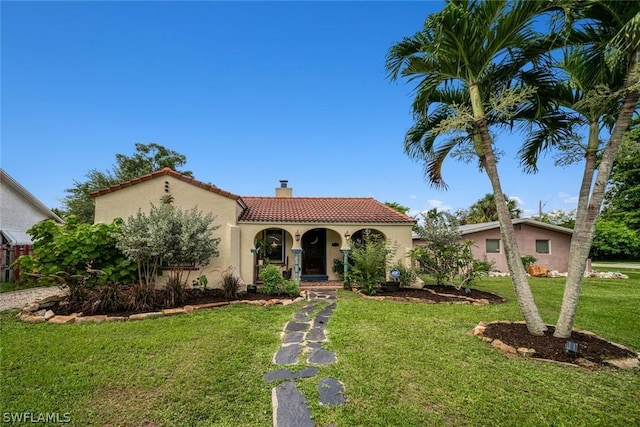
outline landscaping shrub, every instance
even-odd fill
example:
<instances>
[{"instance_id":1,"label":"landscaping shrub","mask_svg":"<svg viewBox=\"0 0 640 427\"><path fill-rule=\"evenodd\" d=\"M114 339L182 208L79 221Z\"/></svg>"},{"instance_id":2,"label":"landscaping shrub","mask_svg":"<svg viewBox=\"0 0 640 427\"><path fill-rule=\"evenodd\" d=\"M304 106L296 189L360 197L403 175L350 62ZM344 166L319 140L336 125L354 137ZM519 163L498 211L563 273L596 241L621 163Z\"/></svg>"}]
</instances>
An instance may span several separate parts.
<instances>
[{"instance_id":1,"label":"landscaping shrub","mask_svg":"<svg viewBox=\"0 0 640 427\"><path fill-rule=\"evenodd\" d=\"M76 281L72 285L79 284L80 277L86 277L82 285L92 288L98 284L112 282L127 283L135 278L136 266L117 249L114 235L119 231L121 223L115 220L112 224L80 224L74 216L68 216L64 226L57 225L53 220L40 221L27 231L33 241L33 254L22 256L16 261L22 272L21 278L35 280L43 283L54 284L62 284L71 277L76 277ZM89 271L100 271L100 274L90 274Z\"/></svg>"},{"instance_id":2,"label":"landscaping shrub","mask_svg":"<svg viewBox=\"0 0 640 427\"><path fill-rule=\"evenodd\" d=\"M269 295L274 295L280 293L284 279L279 268L276 266L271 264L267 264L261 268L259 275L260 278L263 282L263 286L262 288L265 293Z\"/></svg>"},{"instance_id":3,"label":"landscaping shrub","mask_svg":"<svg viewBox=\"0 0 640 427\"><path fill-rule=\"evenodd\" d=\"M208 283L208 278L204 275L202 275L192 281L192 287L196 289L200 288L204 291L207 287Z\"/></svg>"},{"instance_id":4,"label":"landscaping shrub","mask_svg":"<svg viewBox=\"0 0 640 427\"><path fill-rule=\"evenodd\" d=\"M300 292L298 284L292 280L285 280L282 275L280 268L271 264L266 264L260 271L259 277L263 282L263 286L262 288L264 292L269 295L278 295L285 294L291 296L298 296Z\"/></svg>"},{"instance_id":5,"label":"landscaping shrub","mask_svg":"<svg viewBox=\"0 0 640 427\"><path fill-rule=\"evenodd\" d=\"M298 283L292 280L285 280L282 285L282 293L288 295L292 297L296 297L300 295L300 289Z\"/></svg>"},{"instance_id":6,"label":"landscaping shrub","mask_svg":"<svg viewBox=\"0 0 640 427\"><path fill-rule=\"evenodd\" d=\"M125 305L128 310L142 312L151 310L155 308L155 293L154 286L151 284L137 282L130 286L130 287L125 298Z\"/></svg>"},{"instance_id":7,"label":"landscaping shrub","mask_svg":"<svg viewBox=\"0 0 640 427\"><path fill-rule=\"evenodd\" d=\"M184 284L175 276L170 276L165 286L161 292L162 303L164 307L173 307L183 305L187 299L188 292Z\"/></svg>"},{"instance_id":8,"label":"landscaping shrub","mask_svg":"<svg viewBox=\"0 0 640 427\"><path fill-rule=\"evenodd\" d=\"M242 282L240 277L236 270L233 266L228 266L222 273L222 278L220 284L222 287L225 298L230 299L237 299L238 290Z\"/></svg>"},{"instance_id":9,"label":"landscaping shrub","mask_svg":"<svg viewBox=\"0 0 640 427\"><path fill-rule=\"evenodd\" d=\"M491 260L488 260L486 257L482 260L473 260L473 270L479 273L480 274L486 274L494 270L495 265L495 261Z\"/></svg>"},{"instance_id":10,"label":"landscaping shrub","mask_svg":"<svg viewBox=\"0 0 640 427\"><path fill-rule=\"evenodd\" d=\"M375 295L378 285L385 281L388 261L388 257L393 251L378 234L365 233L363 240L353 242L350 255L354 263L349 273L349 278L355 283L359 284L363 293L370 295Z\"/></svg>"},{"instance_id":11,"label":"landscaping shrub","mask_svg":"<svg viewBox=\"0 0 640 427\"><path fill-rule=\"evenodd\" d=\"M98 312L116 312L124 308L126 295L123 288L122 284L116 283L107 283L103 284L97 285L93 292L88 292L83 302L82 308L82 312L87 313L94 314Z\"/></svg>"},{"instance_id":12,"label":"landscaping shrub","mask_svg":"<svg viewBox=\"0 0 640 427\"><path fill-rule=\"evenodd\" d=\"M526 270L530 265L533 265L537 260L538 259L530 255L523 255L525 256L521 256L521 260Z\"/></svg>"},{"instance_id":13,"label":"landscaping shrub","mask_svg":"<svg viewBox=\"0 0 640 427\"><path fill-rule=\"evenodd\" d=\"M336 258L333 260L333 264L332 271L339 276L342 277L344 276L344 259L342 258ZM350 270L353 265L353 260L351 256L350 255L346 258L348 259L349 269Z\"/></svg>"}]
</instances>

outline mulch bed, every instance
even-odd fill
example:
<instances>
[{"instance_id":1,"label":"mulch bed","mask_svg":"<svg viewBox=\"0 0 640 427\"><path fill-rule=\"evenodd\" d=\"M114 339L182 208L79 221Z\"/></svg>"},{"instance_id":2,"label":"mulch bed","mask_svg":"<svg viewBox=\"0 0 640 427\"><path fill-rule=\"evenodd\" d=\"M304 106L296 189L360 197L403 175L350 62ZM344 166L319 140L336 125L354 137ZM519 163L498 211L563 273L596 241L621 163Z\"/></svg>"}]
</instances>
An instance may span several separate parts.
<instances>
[{"instance_id":1,"label":"mulch bed","mask_svg":"<svg viewBox=\"0 0 640 427\"><path fill-rule=\"evenodd\" d=\"M471 299L478 301L485 300L491 303L501 303L507 301L502 297L493 293L477 290L472 288L468 294L464 288L457 289L453 286L441 285L425 285L422 289L406 288L402 288L398 291L392 292L378 291L375 296L402 298L416 298L438 303L448 303L464 301Z\"/></svg>"},{"instance_id":2,"label":"mulch bed","mask_svg":"<svg viewBox=\"0 0 640 427\"><path fill-rule=\"evenodd\" d=\"M604 360L630 358L636 358L637 354L620 347L594 335L574 331L569 339L557 338L553 336L555 328L550 325L543 336L530 335L524 323L514 323L500 322L488 324L482 336L494 339L498 339L504 343L516 349L521 347L534 349L535 353L530 357L580 365L586 365L582 359L600 365L604 364ZM565 344L568 340L578 344L578 358L565 354Z\"/></svg>"},{"instance_id":3,"label":"mulch bed","mask_svg":"<svg viewBox=\"0 0 640 427\"><path fill-rule=\"evenodd\" d=\"M543 336L530 335L524 323L500 322L488 324L482 335L490 340L499 340L514 349L523 348L534 349L535 353L530 357L583 366L589 366L604 365L606 360L633 358L639 357L636 353L598 337L592 334L574 331L569 339L557 338L553 336L555 328L550 325ZM491 304L505 302L504 298L493 293L472 289L467 293L464 288L458 289L452 286L440 285L427 285L420 289L401 289L395 292L386 292L380 291L376 293L376 297L392 298L396 301L406 297L408 301L418 299L438 303L452 303L471 300L480 301L487 301ZM565 353L565 343L569 340L578 344L578 354L576 358Z\"/></svg>"},{"instance_id":4,"label":"mulch bed","mask_svg":"<svg viewBox=\"0 0 640 427\"><path fill-rule=\"evenodd\" d=\"M184 302L176 305L171 306L160 303L155 304L152 310L132 310L122 309L114 311L110 311L98 310L89 314L80 305L58 304L54 305L51 309L58 315L69 315L79 312L84 312L85 315L90 315L129 316L133 314L137 314L150 311L177 308L189 305L195 305L222 302L230 302L234 300L225 298L223 292L219 289L188 289L186 298ZM235 300L242 300L263 301L270 300L274 298L283 299L293 299L288 296L276 296L259 293L241 293ZM155 301L162 301L161 295L161 291L156 291Z\"/></svg>"}]
</instances>

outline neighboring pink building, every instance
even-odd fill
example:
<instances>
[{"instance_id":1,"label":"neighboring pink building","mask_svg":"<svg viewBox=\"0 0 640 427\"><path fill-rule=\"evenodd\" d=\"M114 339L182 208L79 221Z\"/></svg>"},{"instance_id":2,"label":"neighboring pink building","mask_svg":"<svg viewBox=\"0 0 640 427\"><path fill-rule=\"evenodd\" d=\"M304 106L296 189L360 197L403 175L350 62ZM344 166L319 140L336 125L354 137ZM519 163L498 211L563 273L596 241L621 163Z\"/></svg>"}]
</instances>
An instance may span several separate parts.
<instances>
[{"instance_id":1,"label":"neighboring pink building","mask_svg":"<svg viewBox=\"0 0 640 427\"><path fill-rule=\"evenodd\" d=\"M573 230L568 228L558 226L542 222L529 218L513 219L517 241L521 256L531 255L537 259L536 264L560 272L567 272L570 246ZM464 240L472 240L474 243L471 248L475 259L494 261L494 270L507 273L508 269L503 243L501 239L499 222L495 222L472 224L460 226L461 235ZM418 242L414 242L414 246L418 245Z\"/></svg>"}]
</instances>

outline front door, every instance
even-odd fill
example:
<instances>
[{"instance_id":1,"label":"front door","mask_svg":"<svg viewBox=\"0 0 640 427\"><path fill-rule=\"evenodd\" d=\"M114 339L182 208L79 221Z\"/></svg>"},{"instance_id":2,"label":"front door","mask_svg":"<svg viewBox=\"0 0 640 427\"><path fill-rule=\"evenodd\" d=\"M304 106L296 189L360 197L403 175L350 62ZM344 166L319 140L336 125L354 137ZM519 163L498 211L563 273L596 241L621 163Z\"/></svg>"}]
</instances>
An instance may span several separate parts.
<instances>
[{"instance_id":1,"label":"front door","mask_svg":"<svg viewBox=\"0 0 640 427\"><path fill-rule=\"evenodd\" d=\"M326 229L314 229L305 233L302 239L302 244L301 246L303 250L302 259L302 275L316 276L317 275L326 275Z\"/></svg>"}]
</instances>

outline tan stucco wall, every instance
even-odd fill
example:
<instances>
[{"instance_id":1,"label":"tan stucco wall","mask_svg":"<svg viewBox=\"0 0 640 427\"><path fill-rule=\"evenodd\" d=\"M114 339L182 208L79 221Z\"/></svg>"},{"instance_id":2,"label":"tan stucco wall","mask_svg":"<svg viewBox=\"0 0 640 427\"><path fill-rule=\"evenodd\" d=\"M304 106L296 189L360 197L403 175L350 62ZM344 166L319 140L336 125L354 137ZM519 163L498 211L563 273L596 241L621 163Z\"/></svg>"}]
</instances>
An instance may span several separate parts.
<instances>
[{"instance_id":1,"label":"tan stucco wall","mask_svg":"<svg viewBox=\"0 0 640 427\"><path fill-rule=\"evenodd\" d=\"M409 266L409 261L406 255L412 246L411 232L413 224L361 224L299 223L239 223L242 233L240 245L242 249L240 271L243 278L250 284L254 279L256 264L255 257L250 250L254 248L256 235L267 228L279 228L286 231L286 253L289 259L289 268L294 268L295 262L295 257L292 249L300 249L300 242L295 242L294 237L297 231L302 237L307 231L318 228L327 229L326 252L326 270L329 280L341 280L340 276L332 272L334 259L342 259L343 255L339 249L349 249L349 243L344 236L347 231L351 234L364 229L368 228L377 230L384 234L386 241L397 245L397 250L393 256L392 263L400 261ZM338 246L333 246L332 243L338 243Z\"/></svg>"},{"instance_id":2,"label":"tan stucco wall","mask_svg":"<svg viewBox=\"0 0 640 427\"><path fill-rule=\"evenodd\" d=\"M240 237L242 233L236 222L238 214L238 203L233 199L228 198L174 178L170 176L162 176L155 179L150 180L100 196L95 199L95 222L103 222L108 223L119 217L125 219L136 214L140 208L144 213L149 212L152 203L159 207L161 197L167 194L173 195L174 200L172 205L183 210L187 210L196 207L204 213L211 213L215 216L214 225L220 225L218 229L214 231L213 236L221 238L219 246L220 257L213 258L210 264L198 271L190 272L189 281L201 275L207 276L210 287L215 287L220 280L220 271L230 265L241 265ZM165 193L165 181L169 182L169 193Z\"/></svg>"},{"instance_id":3,"label":"tan stucco wall","mask_svg":"<svg viewBox=\"0 0 640 427\"><path fill-rule=\"evenodd\" d=\"M412 245L411 234L412 224L377 224L275 223L236 222L243 208L236 201L174 178L170 176L160 176L95 198L96 212L94 221L108 223L119 217L125 219L137 213L138 209L148 212L152 203L157 206L162 196L170 193L174 197L173 206L185 210L196 206L200 211L213 213L216 217L214 224L221 226L214 233L214 237L220 237L221 241L219 246L220 256L213 259L211 263L201 270L191 272L190 280L202 274L207 276L210 287L216 287L220 279L220 270L232 265L238 269L245 283L253 283L255 278L256 262L255 256L250 250L255 247L255 240L258 233L269 228L279 228L285 230L285 244L288 267L293 270L295 263L294 248L300 249L300 242L295 241L294 237L297 231L302 235L311 229L322 228L327 229L326 270L330 280L340 280L340 277L332 272L333 260L343 256L339 249L349 249L349 243L344 236L347 231L351 234L366 228L374 229L383 233L387 241L397 244L397 249L392 262L399 260L408 263L406 256ZM169 183L169 193L165 192L165 180ZM331 245L338 242L338 246Z\"/></svg>"},{"instance_id":4,"label":"tan stucco wall","mask_svg":"<svg viewBox=\"0 0 640 427\"><path fill-rule=\"evenodd\" d=\"M525 224L515 224L516 237L521 256L530 255L537 258L536 264L544 266L551 270L556 270L560 272L566 272L568 268L569 248L570 247L571 235L566 234L543 228L536 227ZM505 272L509 271L504 250L504 245L502 239L500 243L500 253L485 253L486 243L486 239L501 239L499 229L491 230L467 234L462 237L466 240L472 240L476 243L471 247L474 258L481 260L485 259L485 254L487 260L495 262L494 269L498 271ZM535 240L550 240L550 254L540 254L536 253Z\"/></svg>"}]
</instances>

